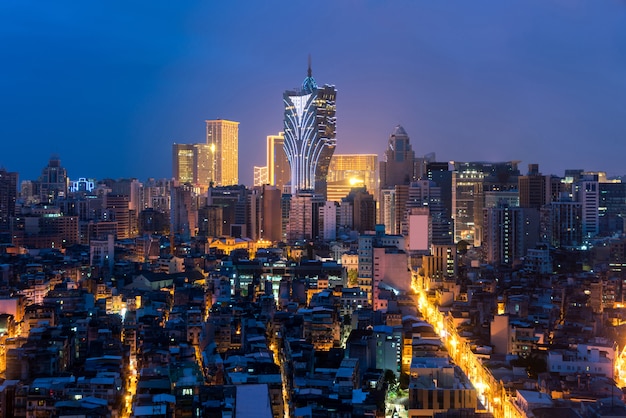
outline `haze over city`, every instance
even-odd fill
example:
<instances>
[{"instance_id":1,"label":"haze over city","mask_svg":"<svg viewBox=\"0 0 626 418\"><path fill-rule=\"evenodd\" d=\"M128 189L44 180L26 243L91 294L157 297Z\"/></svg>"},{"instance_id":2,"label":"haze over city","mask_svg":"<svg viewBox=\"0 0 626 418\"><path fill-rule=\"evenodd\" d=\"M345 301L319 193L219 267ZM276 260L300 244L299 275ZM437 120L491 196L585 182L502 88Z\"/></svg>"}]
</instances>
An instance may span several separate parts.
<instances>
[{"instance_id":1,"label":"haze over city","mask_svg":"<svg viewBox=\"0 0 626 418\"><path fill-rule=\"evenodd\" d=\"M136 2L102 3L5 1L0 4L0 88L2 92L0 135L3 143L0 166L20 173L20 180L37 178L52 153L59 155L71 178L171 177L171 143L192 143L205 141L204 120L222 118L239 121L240 183L251 184L253 165L265 165L265 137L283 130L282 92L299 85L306 75L308 54L312 57L313 75L318 83L337 86L337 153L383 153L392 128L400 123L407 130L417 156L435 152L438 160L485 161L522 160L521 167L536 162L543 173L562 174L566 167L605 171L610 175L626 174L622 160L626 147L626 54L626 8L623 1L562 0L511 2L480 1L306 2Z\"/></svg>"}]
</instances>

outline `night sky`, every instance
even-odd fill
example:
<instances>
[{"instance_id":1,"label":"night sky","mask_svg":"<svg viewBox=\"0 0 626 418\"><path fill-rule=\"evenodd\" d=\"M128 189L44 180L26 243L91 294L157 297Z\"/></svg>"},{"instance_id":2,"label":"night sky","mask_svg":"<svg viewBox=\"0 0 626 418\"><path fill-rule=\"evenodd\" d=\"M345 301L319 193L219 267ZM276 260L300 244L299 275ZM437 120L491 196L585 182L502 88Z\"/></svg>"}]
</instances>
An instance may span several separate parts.
<instances>
[{"instance_id":1,"label":"night sky","mask_svg":"<svg viewBox=\"0 0 626 418\"><path fill-rule=\"evenodd\" d=\"M337 153L383 153L390 133L398 123L405 127L417 156L435 152L438 161L519 161L523 173L529 163L538 163L541 173L562 175L566 168L607 171L610 176L626 173L626 2L615 0L427 0L385 1L328 0L316 1L53 1L1 0L0 9L0 167L20 172L20 180L37 178L53 152L58 155L71 178L171 177L171 144L205 142L205 119L223 118L240 121L240 183L251 185L254 165L265 165L265 138L282 130L282 93L300 85L306 75L308 54L312 57L313 76L319 84L334 84L337 88Z\"/></svg>"}]
</instances>

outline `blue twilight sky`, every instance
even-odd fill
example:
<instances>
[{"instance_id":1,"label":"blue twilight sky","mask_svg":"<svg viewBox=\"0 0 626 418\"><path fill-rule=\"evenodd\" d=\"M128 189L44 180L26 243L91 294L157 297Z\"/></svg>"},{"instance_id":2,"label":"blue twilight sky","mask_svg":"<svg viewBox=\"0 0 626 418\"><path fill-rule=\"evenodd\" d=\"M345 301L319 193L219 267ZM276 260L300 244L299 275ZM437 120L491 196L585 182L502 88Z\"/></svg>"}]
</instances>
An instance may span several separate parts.
<instances>
[{"instance_id":1,"label":"blue twilight sky","mask_svg":"<svg viewBox=\"0 0 626 418\"><path fill-rule=\"evenodd\" d=\"M337 88L337 153L384 153L389 134L398 123L405 127L417 156L435 152L438 160L487 161L521 160L520 168L525 172L528 163L539 163L541 173L562 175L565 168L607 171L611 175L626 174L626 4L624 0L433 0L209 1L56 1L1 0L0 9L0 166L20 173L20 180L37 178L53 152L59 155L71 178L171 177L171 144L204 142L204 120L219 118L240 121L240 183L251 185L254 165L265 165L265 138L282 130L282 92L300 85L306 74L308 54L312 56L313 75L319 84L334 84Z\"/></svg>"}]
</instances>

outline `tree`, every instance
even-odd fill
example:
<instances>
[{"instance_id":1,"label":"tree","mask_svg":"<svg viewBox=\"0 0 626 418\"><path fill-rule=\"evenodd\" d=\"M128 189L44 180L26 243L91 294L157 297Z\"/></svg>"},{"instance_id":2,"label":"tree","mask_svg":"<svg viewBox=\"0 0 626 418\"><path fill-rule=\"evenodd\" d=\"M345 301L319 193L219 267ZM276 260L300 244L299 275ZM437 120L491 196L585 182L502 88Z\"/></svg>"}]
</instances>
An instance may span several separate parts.
<instances>
[{"instance_id":1,"label":"tree","mask_svg":"<svg viewBox=\"0 0 626 418\"><path fill-rule=\"evenodd\" d=\"M403 389L408 389L410 381L410 377L408 373L401 373L399 381L400 388Z\"/></svg>"},{"instance_id":2,"label":"tree","mask_svg":"<svg viewBox=\"0 0 626 418\"><path fill-rule=\"evenodd\" d=\"M347 274L348 272L348 283L350 287L356 287L358 284L358 270L356 269L348 269Z\"/></svg>"},{"instance_id":3,"label":"tree","mask_svg":"<svg viewBox=\"0 0 626 418\"><path fill-rule=\"evenodd\" d=\"M386 369L384 373L383 379L390 389L395 387L397 383L396 375L395 374L392 370L388 369Z\"/></svg>"}]
</instances>

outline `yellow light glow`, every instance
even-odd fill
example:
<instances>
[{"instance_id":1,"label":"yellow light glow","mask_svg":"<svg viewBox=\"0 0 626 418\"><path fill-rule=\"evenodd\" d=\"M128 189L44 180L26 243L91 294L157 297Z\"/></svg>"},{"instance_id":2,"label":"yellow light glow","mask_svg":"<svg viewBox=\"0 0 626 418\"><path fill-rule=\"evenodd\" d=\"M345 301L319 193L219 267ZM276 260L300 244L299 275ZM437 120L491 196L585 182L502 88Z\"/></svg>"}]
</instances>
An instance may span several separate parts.
<instances>
[{"instance_id":1,"label":"yellow light glow","mask_svg":"<svg viewBox=\"0 0 626 418\"><path fill-rule=\"evenodd\" d=\"M475 387L480 394L484 393L484 392L487 387L482 381L480 381L475 384Z\"/></svg>"},{"instance_id":2,"label":"yellow light glow","mask_svg":"<svg viewBox=\"0 0 626 418\"><path fill-rule=\"evenodd\" d=\"M457 344L458 346L458 341L456 335L453 335L451 339L450 338L450 343L452 346L452 347L456 349Z\"/></svg>"}]
</instances>

